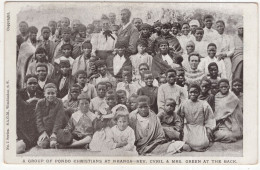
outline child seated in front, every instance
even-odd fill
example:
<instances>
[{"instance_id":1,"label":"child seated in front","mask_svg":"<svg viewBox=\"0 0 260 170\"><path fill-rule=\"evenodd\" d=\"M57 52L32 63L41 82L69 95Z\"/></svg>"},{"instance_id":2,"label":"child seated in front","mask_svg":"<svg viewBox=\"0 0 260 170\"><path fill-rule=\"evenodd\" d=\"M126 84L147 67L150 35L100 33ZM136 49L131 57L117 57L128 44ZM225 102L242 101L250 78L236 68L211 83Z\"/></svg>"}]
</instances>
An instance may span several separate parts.
<instances>
[{"instance_id":1,"label":"child seated in front","mask_svg":"<svg viewBox=\"0 0 260 170\"><path fill-rule=\"evenodd\" d=\"M174 99L170 98L167 98L165 102L165 104L164 111L159 112L158 115L157 115L160 121L164 131L166 137L169 141L174 140L181 140L182 134L182 125L180 117L175 112L176 103Z\"/></svg>"},{"instance_id":2,"label":"child seated in front","mask_svg":"<svg viewBox=\"0 0 260 170\"><path fill-rule=\"evenodd\" d=\"M62 135L62 131L57 137L57 142L62 145L65 145L65 147L74 148L78 148L87 147L91 140L94 132L93 127L93 122L96 118L94 114L93 113L89 111L89 107L90 99L87 95L83 93L78 96L79 104L79 109L77 112L73 113L67 125L63 131L64 133L69 132L72 134L72 139L73 139L71 144L66 143L68 144L63 143L64 139L63 140L64 136Z\"/></svg>"}]
</instances>

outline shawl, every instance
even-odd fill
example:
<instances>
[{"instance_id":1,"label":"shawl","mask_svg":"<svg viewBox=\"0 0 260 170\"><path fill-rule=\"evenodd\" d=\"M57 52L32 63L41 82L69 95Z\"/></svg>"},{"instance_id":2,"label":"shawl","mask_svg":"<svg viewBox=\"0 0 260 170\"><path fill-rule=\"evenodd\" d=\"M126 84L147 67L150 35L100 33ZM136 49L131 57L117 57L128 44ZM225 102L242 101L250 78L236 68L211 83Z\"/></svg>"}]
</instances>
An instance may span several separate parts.
<instances>
[{"instance_id":1,"label":"shawl","mask_svg":"<svg viewBox=\"0 0 260 170\"><path fill-rule=\"evenodd\" d=\"M153 74L155 77L156 78L160 76L160 74L164 73L169 69L172 67L166 63L166 62L162 60L161 54L158 54L153 58L152 63L152 69L151 69Z\"/></svg>"}]
</instances>

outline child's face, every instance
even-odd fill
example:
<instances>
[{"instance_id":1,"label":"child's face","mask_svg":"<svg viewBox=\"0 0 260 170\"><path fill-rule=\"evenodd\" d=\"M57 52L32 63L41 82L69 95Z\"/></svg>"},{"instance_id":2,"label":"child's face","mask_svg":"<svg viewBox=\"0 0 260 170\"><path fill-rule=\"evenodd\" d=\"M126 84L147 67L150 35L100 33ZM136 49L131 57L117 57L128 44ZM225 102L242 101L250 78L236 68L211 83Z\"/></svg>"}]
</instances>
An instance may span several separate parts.
<instances>
[{"instance_id":1,"label":"child's face","mask_svg":"<svg viewBox=\"0 0 260 170\"><path fill-rule=\"evenodd\" d=\"M141 76L143 76L143 72L148 70L147 66L143 65L139 68L139 72Z\"/></svg>"},{"instance_id":2,"label":"child's face","mask_svg":"<svg viewBox=\"0 0 260 170\"><path fill-rule=\"evenodd\" d=\"M167 82L166 77L163 77L159 79L159 83L160 85L168 83Z\"/></svg>"},{"instance_id":3,"label":"child's face","mask_svg":"<svg viewBox=\"0 0 260 170\"><path fill-rule=\"evenodd\" d=\"M71 33L69 32L63 32L62 35L63 40L66 42L70 41Z\"/></svg>"},{"instance_id":4,"label":"child's face","mask_svg":"<svg viewBox=\"0 0 260 170\"><path fill-rule=\"evenodd\" d=\"M206 27L209 29L211 28L213 24L212 20L214 19L211 18L206 18L204 21Z\"/></svg>"},{"instance_id":5,"label":"child's face","mask_svg":"<svg viewBox=\"0 0 260 170\"><path fill-rule=\"evenodd\" d=\"M42 31L42 35L43 39L48 40L50 35L50 30L48 29L43 29Z\"/></svg>"},{"instance_id":6,"label":"child's face","mask_svg":"<svg viewBox=\"0 0 260 170\"><path fill-rule=\"evenodd\" d=\"M127 98L125 93L122 93L118 94L118 104L124 104L125 105L127 101Z\"/></svg>"},{"instance_id":7,"label":"child's face","mask_svg":"<svg viewBox=\"0 0 260 170\"><path fill-rule=\"evenodd\" d=\"M86 80L87 78L85 74L79 74L77 78L77 82L80 84L85 84L86 82Z\"/></svg>"},{"instance_id":8,"label":"child's face","mask_svg":"<svg viewBox=\"0 0 260 170\"><path fill-rule=\"evenodd\" d=\"M61 74L65 76L65 75L69 75L70 67L68 66L62 65L61 68Z\"/></svg>"},{"instance_id":9,"label":"child's face","mask_svg":"<svg viewBox=\"0 0 260 170\"><path fill-rule=\"evenodd\" d=\"M144 81L147 87L148 86L150 87L153 86L153 84L154 78L152 74L144 74Z\"/></svg>"},{"instance_id":10,"label":"child's face","mask_svg":"<svg viewBox=\"0 0 260 170\"><path fill-rule=\"evenodd\" d=\"M70 47L64 47L62 50L63 55L67 58L71 56L71 53L72 51Z\"/></svg>"},{"instance_id":11,"label":"child's face","mask_svg":"<svg viewBox=\"0 0 260 170\"><path fill-rule=\"evenodd\" d=\"M79 33L80 37L85 38L86 38L86 31L84 30L79 30Z\"/></svg>"},{"instance_id":12,"label":"child's face","mask_svg":"<svg viewBox=\"0 0 260 170\"><path fill-rule=\"evenodd\" d=\"M130 71L123 71L122 74L123 80L126 82L130 83L132 80L132 75Z\"/></svg>"},{"instance_id":13,"label":"child's face","mask_svg":"<svg viewBox=\"0 0 260 170\"><path fill-rule=\"evenodd\" d=\"M184 35L188 35L190 31L190 26L188 24L184 24L182 28L182 32Z\"/></svg>"},{"instance_id":14,"label":"child's face","mask_svg":"<svg viewBox=\"0 0 260 170\"><path fill-rule=\"evenodd\" d=\"M111 83L106 83L107 87L107 91L111 90L113 88Z\"/></svg>"},{"instance_id":15,"label":"child's face","mask_svg":"<svg viewBox=\"0 0 260 170\"><path fill-rule=\"evenodd\" d=\"M138 102L138 107L137 105L139 115L143 117L147 117L149 114L149 107L148 102Z\"/></svg>"},{"instance_id":16,"label":"child's face","mask_svg":"<svg viewBox=\"0 0 260 170\"><path fill-rule=\"evenodd\" d=\"M117 49L117 53L119 56L123 56L125 52L125 48L119 48Z\"/></svg>"},{"instance_id":17,"label":"child's face","mask_svg":"<svg viewBox=\"0 0 260 170\"><path fill-rule=\"evenodd\" d=\"M193 52L194 52L195 48L196 47L192 44L187 44L186 48L187 52L187 54L189 54Z\"/></svg>"},{"instance_id":18,"label":"child's face","mask_svg":"<svg viewBox=\"0 0 260 170\"><path fill-rule=\"evenodd\" d=\"M243 87L242 83L235 81L237 82L234 82L232 86L232 90L236 93L239 93L243 91Z\"/></svg>"},{"instance_id":19,"label":"child's face","mask_svg":"<svg viewBox=\"0 0 260 170\"><path fill-rule=\"evenodd\" d=\"M47 101L52 102L53 102L56 97L56 89L54 88L47 88L46 90L45 88L44 95Z\"/></svg>"},{"instance_id":20,"label":"child's face","mask_svg":"<svg viewBox=\"0 0 260 170\"><path fill-rule=\"evenodd\" d=\"M189 92L189 96L190 98L193 102L197 101L199 94L199 90L196 88L190 88Z\"/></svg>"},{"instance_id":21,"label":"child's face","mask_svg":"<svg viewBox=\"0 0 260 170\"><path fill-rule=\"evenodd\" d=\"M211 78L216 79L218 75L218 67L216 66L211 66L209 69L209 73Z\"/></svg>"},{"instance_id":22,"label":"child's face","mask_svg":"<svg viewBox=\"0 0 260 170\"><path fill-rule=\"evenodd\" d=\"M222 35L224 33L225 27L223 23L222 22L218 22L217 25L217 29L218 33Z\"/></svg>"},{"instance_id":23,"label":"child's face","mask_svg":"<svg viewBox=\"0 0 260 170\"><path fill-rule=\"evenodd\" d=\"M229 85L225 82L221 82L219 85L219 89L221 93L221 94L225 95L228 94L229 90Z\"/></svg>"},{"instance_id":24,"label":"child's face","mask_svg":"<svg viewBox=\"0 0 260 170\"><path fill-rule=\"evenodd\" d=\"M107 90L107 89L106 85L98 85L97 89L97 93L100 98L104 98L106 94Z\"/></svg>"},{"instance_id":25,"label":"child's face","mask_svg":"<svg viewBox=\"0 0 260 170\"><path fill-rule=\"evenodd\" d=\"M176 27L172 27L172 33L175 35L179 34L178 33L178 28Z\"/></svg>"},{"instance_id":26,"label":"child's face","mask_svg":"<svg viewBox=\"0 0 260 170\"><path fill-rule=\"evenodd\" d=\"M177 71L177 74L176 79L177 77L176 81L179 83L183 83L185 81L184 76L185 72L183 71Z\"/></svg>"},{"instance_id":27,"label":"child's face","mask_svg":"<svg viewBox=\"0 0 260 170\"><path fill-rule=\"evenodd\" d=\"M150 32L150 30L146 28L145 28L141 30L142 34L142 35L147 36L149 36Z\"/></svg>"},{"instance_id":28,"label":"child's face","mask_svg":"<svg viewBox=\"0 0 260 170\"><path fill-rule=\"evenodd\" d=\"M129 102L130 108L132 111L136 109L137 107L137 99L134 97L130 97Z\"/></svg>"},{"instance_id":29,"label":"child's face","mask_svg":"<svg viewBox=\"0 0 260 170\"><path fill-rule=\"evenodd\" d=\"M203 94L207 94L209 92L210 88L211 88L209 83L206 81L202 81L201 84L201 93Z\"/></svg>"},{"instance_id":30,"label":"child's face","mask_svg":"<svg viewBox=\"0 0 260 170\"><path fill-rule=\"evenodd\" d=\"M196 30L195 34L194 34L196 41L201 41L203 37L204 33L202 30Z\"/></svg>"},{"instance_id":31,"label":"child's face","mask_svg":"<svg viewBox=\"0 0 260 170\"><path fill-rule=\"evenodd\" d=\"M106 101L107 105L111 108L115 106L116 104L116 100L115 96L108 96L110 97L106 97Z\"/></svg>"},{"instance_id":32,"label":"child's face","mask_svg":"<svg viewBox=\"0 0 260 170\"><path fill-rule=\"evenodd\" d=\"M90 61L89 64L91 70L95 70L96 69L95 62L94 61Z\"/></svg>"},{"instance_id":33,"label":"child's face","mask_svg":"<svg viewBox=\"0 0 260 170\"><path fill-rule=\"evenodd\" d=\"M120 130L123 131L128 127L128 121L127 117L123 116L121 117L119 117L117 121L117 125Z\"/></svg>"},{"instance_id":34,"label":"child's face","mask_svg":"<svg viewBox=\"0 0 260 170\"><path fill-rule=\"evenodd\" d=\"M168 52L168 48L169 48L167 44L160 44L160 46L159 47L162 54L167 54Z\"/></svg>"},{"instance_id":35,"label":"child's face","mask_svg":"<svg viewBox=\"0 0 260 170\"><path fill-rule=\"evenodd\" d=\"M138 45L137 47L138 53L143 54L145 51L146 47L142 45Z\"/></svg>"},{"instance_id":36,"label":"child's face","mask_svg":"<svg viewBox=\"0 0 260 170\"><path fill-rule=\"evenodd\" d=\"M78 95L79 97L80 92L80 88L73 87L72 89L71 87L71 92L70 92L72 100L77 100Z\"/></svg>"},{"instance_id":37,"label":"child's face","mask_svg":"<svg viewBox=\"0 0 260 170\"><path fill-rule=\"evenodd\" d=\"M103 76L107 75L106 74L106 66L104 65L100 66L99 66L97 70L98 70L99 73Z\"/></svg>"},{"instance_id":38,"label":"child's face","mask_svg":"<svg viewBox=\"0 0 260 170\"><path fill-rule=\"evenodd\" d=\"M32 77L28 79L26 83L26 86L27 90L31 92L35 92L37 88L38 83L36 78Z\"/></svg>"},{"instance_id":39,"label":"child's face","mask_svg":"<svg viewBox=\"0 0 260 170\"><path fill-rule=\"evenodd\" d=\"M139 31L142 24L142 20L140 19L135 19L134 21L134 25Z\"/></svg>"},{"instance_id":40,"label":"child's face","mask_svg":"<svg viewBox=\"0 0 260 170\"><path fill-rule=\"evenodd\" d=\"M37 61L43 63L41 62L46 62L46 57L45 53L38 53L34 56L36 56Z\"/></svg>"},{"instance_id":41,"label":"child's face","mask_svg":"<svg viewBox=\"0 0 260 170\"><path fill-rule=\"evenodd\" d=\"M82 49L85 55L87 55L91 54L92 50L91 48L84 48Z\"/></svg>"},{"instance_id":42,"label":"child's face","mask_svg":"<svg viewBox=\"0 0 260 170\"><path fill-rule=\"evenodd\" d=\"M209 46L207 50L209 57L211 58L215 57L216 53L216 47L214 46Z\"/></svg>"},{"instance_id":43,"label":"child's face","mask_svg":"<svg viewBox=\"0 0 260 170\"><path fill-rule=\"evenodd\" d=\"M174 85L176 80L176 73L174 72L168 72L167 77L167 81L170 85Z\"/></svg>"},{"instance_id":44,"label":"child's face","mask_svg":"<svg viewBox=\"0 0 260 170\"><path fill-rule=\"evenodd\" d=\"M214 96L215 95L219 92L219 89L218 84L213 82L211 86L211 92Z\"/></svg>"},{"instance_id":45,"label":"child's face","mask_svg":"<svg viewBox=\"0 0 260 170\"><path fill-rule=\"evenodd\" d=\"M82 113L87 113L89 110L89 101L86 99L83 99L79 100L79 108Z\"/></svg>"},{"instance_id":46,"label":"child's face","mask_svg":"<svg viewBox=\"0 0 260 170\"><path fill-rule=\"evenodd\" d=\"M37 67L36 72L37 77L38 75L38 79L42 81L46 79L47 73L47 71L45 67Z\"/></svg>"},{"instance_id":47,"label":"child's face","mask_svg":"<svg viewBox=\"0 0 260 170\"><path fill-rule=\"evenodd\" d=\"M176 104L172 101L167 100L165 104L165 112L167 113L171 113L175 110Z\"/></svg>"}]
</instances>

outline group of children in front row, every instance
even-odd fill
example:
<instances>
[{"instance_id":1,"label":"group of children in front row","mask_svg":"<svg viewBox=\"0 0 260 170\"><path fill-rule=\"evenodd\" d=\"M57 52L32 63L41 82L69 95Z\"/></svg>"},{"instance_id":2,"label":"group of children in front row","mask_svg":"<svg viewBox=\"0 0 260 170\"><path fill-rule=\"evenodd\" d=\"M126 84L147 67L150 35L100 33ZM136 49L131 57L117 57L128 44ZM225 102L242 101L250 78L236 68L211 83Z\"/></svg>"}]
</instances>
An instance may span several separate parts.
<instances>
[{"instance_id":1,"label":"group of children in front row","mask_svg":"<svg viewBox=\"0 0 260 170\"><path fill-rule=\"evenodd\" d=\"M107 154L140 155L164 155L184 151L205 151L213 141L226 142L234 142L242 137L242 109L241 104L238 98L242 93L241 89L242 83L239 79L232 82L232 89L234 93L230 91L229 81L223 78L218 82L217 91L211 90L212 83L207 79L202 80L201 87L195 83L188 86L188 97L185 91L181 86L177 86L176 83L180 77L175 69L170 69L165 73L167 84L162 76L159 81L160 87L158 89L153 86L154 77L150 71L143 71L145 87L140 88L136 94L128 94L125 90L119 89L115 92L111 87L111 83L99 82L96 86L96 94L93 95L94 91L92 86L87 87L86 76L86 72L82 71L78 71L76 75L78 82L71 87L66 100L64 101L56 97L57 92L57 88L55 84L49 83L44 86L44 98L38 100L35 111L36 119L36 124L39 136L37 141L37 145L42 148L86 148L92 151L102 151ZM17 153L23 152L25 148L25 144L20 142L17 146ZM159 107L154 107L157 103Z\"/></svg>"}]
</instances>

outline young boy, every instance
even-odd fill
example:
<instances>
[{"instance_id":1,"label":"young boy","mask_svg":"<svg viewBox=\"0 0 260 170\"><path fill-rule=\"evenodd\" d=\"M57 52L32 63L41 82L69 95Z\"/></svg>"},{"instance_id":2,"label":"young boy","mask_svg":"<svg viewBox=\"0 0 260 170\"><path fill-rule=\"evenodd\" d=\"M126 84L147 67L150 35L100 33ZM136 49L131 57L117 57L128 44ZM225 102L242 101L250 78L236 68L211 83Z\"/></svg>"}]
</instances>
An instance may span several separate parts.
<instances>
[{"instance_id":1,"label":"young boy","mask_svg":"<svg viewBox=\"0 0 260 170\"><path fill-rule=\"evenodd\" d=\"M71 67L73 65L74 59L71 57L72 55L73 46L69 44L63 44L61 47L62 54L63 56L58 58L54 60L54 63L59 64L60 62L60 60L68 59L70 63Z\"/></svg>"},{"instance_id":2,"label":"young boy","mask_svg":"<svg viewBox=\"0 0 260 170\"><path fill-rule=\"evenodd\" d=\"M234 142L242 138L243 134L243 116L242 109L240 105L240 102L237 96L233 93L229 91L230 86L229 85L229 80L225 79L221 79L218 84L219 86L219 91L215 96L215 113L214 111L215 118L217 122L217 126L214 133L215 141L227 143L230 142Z\"/></svg>"},{"instance_id":3,"label":"young boy","mask_svg":"<svg viewBox=\"0 0 260 170\"><path fill-rule=\"evenodd\" d=\"M232 90L237 97L239 98L242 109L243 107L243 80L236 78L238 79L234 79L232 82Z\"/></svg>"},{"instance_id":4,"label":"young boy","mask_svg":"<svg viewBox=\"0 0 260 170\"><path fill-rule=\"evenodd\" d=\"M87 95L83 93L78 96L79 104L79 109L77 112L73 113L67 125L63 131L70 131L68 132L72 133L73 139L72 143L66 147L73 148L80 148L84 147L87 148L87 146L90 142L92 138L94 132L93 125L93 121L94 121L96 117L95 116L92 112L89 111L89 107L90 99ZM59 141L59 137L57 140Z\"/></svg>"},{"instance_id":5,"label":"young boy","mask_svg":"<svg viewBox=\"0 0 260 170\"><path fill-rule=\"evenodd\" d=\"M166 99L164 111L158 113L158 115L157 115L161 123L166 137L169 141L174 140L181 140L182 136L181 137L182 129L182 125L180 117L175 113L176 102L171 98L167 98L169 99Z\"/></svg>"},{"instance_id":6,"label":"young boy","mask_svg":"<svg viewBox=\"0 0 260 170\"><path fill-rule=\"evenodd\" d=\"M172 69L168 69L166 73L167 80L167 84L164 84L159 87L158 92L157 102L159 111L163 111L165 106L165 100L168 98L173 98L176 102L177 108L186 98L187 100L188 96L187 91L186 91L181 87L175 84L176 80L176 70Z\"/></svg>"},{"instance_id":7,"label":"young boy","mask_svg":"<svg viewBox=\"0 0 260 170\"><path fill-rule=\"evenodd\" d=\"M210 93L215 96L219 91L219 89L218 82L214 81L215 82L211 82L211 88Z\"/></svg>"},{"instance_id":8,"label":"young boy","mask_svg":"<svg viewBox=\"0 0 260 170\"><path fill-rule=\"evenodd\" d=\"M216 122L214 118L213 112L211 108L207 102L205 101L198 100L198 97L200 93L200 89L199 85L195 84L191 84L189 88L189 99L182 103L178 111L178 114L181 118L184 123L183 136L183 140L186 144L190 146L192 150L199 151L204 151L209 147L210 143L211 140L212 142L212 131L215 127L216 126Z\"/></svg>"},{"instance_id":9,"label":"young boy","mask_svg":"<svg viewBox=\"0 0 260 170\"><path fill-rule=\"evenodd\" d=\"M208 70L209 74L204 77L204 79L206 78L210 80L212 84L214 82L218 83L218 82L221 78L219 76L218 66L217 63L213 62L211 62L208 66Z\"/></svg>"},{"instance_id":10,"label":"young boy","mask_svg":"<svg viewBox=\"0 0 260 170\"><path fill-rule=\"evenodd\" d=\"M137 101L138 95L136 94L134 94L130 96L128 104L128 108L129 112L131 112L137 109Z\"/></svg>"},{"instance_id":11,"label":"young boy","mask_svg":"<svg viewBox=\"0 0 260 170\"><path fill-rule=\"evenodd\" d=\"M203 29L204 31L204 41L207 41L209 43L213 43L215 40L216 42L216 40L218 36L218 32L214 29L212 28L213 22L214 19L212 15L205 15L203 20L205 25L205 28Z\"/></svg>"},{"instance_id":12,"label":"young boy","mask_svg":"<svg viewBox=\"0 0 260 170\"><path fill-rule=\"evenodd\" d=\"M151 110L156 114L158 113L157 99L158 87L153 86L153 83L154 79L153 75L151 71L144 71L143 73L144 79L145 85L146 83L145 87L141 87L137 92L138 95L143 95L148 96L150 100L149 99L150 104L149 102L150 106L149 104Z\"/></svg>"},{"instance_id":13,"label":"young boy","mask_svg":"<svg viewBox=\"0 0 260 170\"><path fill-rule=\"evenodd\" d=\"M185 70L183 68L179 68L177 69L176 70L176 74L177 72L176 77L176 84L182 87L185 87L187 90L187 87L185 81Z\"/></svg>"},{"instance_id":14,"label":"young boy","mask_svg":"<svg viewBox=\"0 0 260 170\"><path fill-rule=\"evenodd\" d=\"M163 73L162 75L160 75L158 84L159 88L160 86L167 83L167 80L165 75Z\"/></svg>"},{"instance_id":15,"label":"young boy","mask_svg":"<svg viewBox=\"0 0 260 170\"><path fill-rule=\"evenodd\" d=\"M205 75L208 75L209 74L208 70L208 66L211 62L215 62L218 66L218 70L221 78L226 78L226 72L225 65L223 60L218 60L218 58L216 56L216 52L217 48L216 44L212 43L210 43L207 48L208 56L201 61L199 66L200 70L204 71Z\"/></svg>"},{"instance_id":16,"label":"young boy","mask_svg":"<svg viewBox=\"0 0 260 170\"><path fill-rule=\"evenodd\" d=\"M63 128L64 120L65 120L64 107L62 101L56 97L57 91L56 85L52 83L48 83L44 88L44 94L45 98L39 100L36 106L35 114L36 116L36 122L37 128L39 135L38 141L37 142L38 146L44 149L51 148L55 147L57 143L56 135L58 130L62 128Z\"/></svg>"},{"instance_id":17,"label":"young boy","mask_svg":"<svg viewBox=\"0 0 260 170\"><path fill-rule=\"evenodd\" d=\"M214 103L215 105L215 99L213 93L212 95L210 91L211 89L211 84L212 84L210 80L205 78L201 81L200 88L201 86L201 92L198 98L200 100L204 100L208 102L208 103L211 107L214 113L215 108Z\"/></svg>"},{"instance_id":18,"label":"young boy","mask_svg":"<svg viewBox=\"0 0 260 170\"><path fill-rule=\"evenodd\" d=\"M96 87L97 91L97 97L96 97L92 99L91 98L90 106L90 110L96 114L98 116L96 117L100 117L99 110L104 109L105 109L107 105L106 103L105 96L107 91L107 87L105 82L101 82L99 83L98 83Z\"/></svg>"},{"instance_id":19,"label":"young boy","mask_svg":"<svg viewBox=\"0 0 260 170\"><path fill-rule=\"evenodd\" d=\"M149 68L153 67L152 66L152 56L147 53L146 51L147 45L148 47L148 42L146 40L140 39L137 42L137 47L138 53L134 55L131 55L130 58L133 68L132 67L133 73L133 78L134 80L138 80L142 78L141 77L139 73L139 65L142 63L147 63Z\"/></svg>"},{"instance_id":20,"label":"young boy","mask_svg":"<svg viewBox=\"0 0 260 170\"><path fill-rule=\"evenodd\" d=\"M82 90L82 92L87 94L90 98L91 99L95 98L97 96L97 92L94 85L93 85L89 83L88 84L87 77L87 73L83 70L79 70L76 74L75 76L77 84L81 86Z\"/></svg>"},{"instance_id":21,"label":"young boy","mask_svg":"<svg viewBox=\"0 0 260 170\"><path fill-rule=\"evenodd\" d=\"M127 96L127 92L124 90L118 90L116 91L117 97L117 103L120 104L127 106L127 98L128 100Z\"/></svg>"},{"instance_id":22,"label":"young boy","mask_svg":"<svg viewBox=\"0 0 260 170\"><path fill-rule=\"evenodd\" d=\"M121 90L125 90L127 93L127 98L133 94L136 94L138 89L134 83L132 81L132 73L131 69L127 67L123 69L122 74L123 81L118 83L117 86L116 91Z\"/></svg>"},{"instance_id":23,"label":"young boy","mask_svg":"<svg viewBox=\"0 0 260 170\"><path fill-rule=\"evenodd\" d=\"M207 55L207 44L209 44L205 41L204 40L204 30L200 27L199 27L195 29L195 33L194 36L195 38L193 42L194 42L195 46L195 52L199 53L200 54L202 61Z\"/></svg>"}]
</instances>

